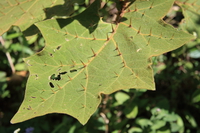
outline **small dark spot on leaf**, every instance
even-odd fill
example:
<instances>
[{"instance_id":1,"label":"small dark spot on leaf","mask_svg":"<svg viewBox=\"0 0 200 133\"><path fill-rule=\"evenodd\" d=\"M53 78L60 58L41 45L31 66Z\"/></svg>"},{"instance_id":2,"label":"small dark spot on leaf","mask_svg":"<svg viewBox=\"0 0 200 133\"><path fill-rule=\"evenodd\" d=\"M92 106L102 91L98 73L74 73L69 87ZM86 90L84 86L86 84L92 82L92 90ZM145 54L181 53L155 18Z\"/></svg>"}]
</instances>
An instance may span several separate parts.
<instances>
[{"instance_id":1,"label":"small dark spot on leaf","mask_svg":"<svg viewBox=\"0 0 200 133\"><path fill-rule=\"evenodd\" d=\"M54 88L54 86L52 82L49 82L50 87L53 88Z\"/></svg>"},{"instance_id":2,"label":"small dark spot on leaf","mask_svg":"<svg viewBox=\"0 0 200 133\"><path fill-rule=\"evenodd\" d=\"M53 57L53 54L52 53L48 54L52 57Z\"/></svg>"},{"instance_id":3,"label":"small dark spot on leaf","mask_svg":"<svg viewBox=\"0 0 200 133\"><path fill-rule=\"evenodd\" d=\"M59 46L55 49L59 50L61 47L62 46Z\"/></svg>"},{"instance_id":4,"label":"small dark spot on leaf","mask_svg":"<svg viewBox=\"0 0 200 133\"><path fill-rule=\"evenodd\" d=\"M64 72L60 72L59 74L63 75L67 73L65 70Z\"/></svg>"},{"instance_id":5,"label":"small dark spot on leaf","mask_svg":"<svg viewBox=\"0 0 200 133\"><path fill-rule=\"evenodd\" d=\"M76 72L78 71L75 69L71 69L73 70L70 70L71 73Z\"/></svg>"},{"instance_id":6,"label":"small dark spot on leaf","mask_svg":"<svg viewBox=\"0 0 200 133\"><path fill-rule=\"evenodd\" d=\"M35 98L37 97L31 96L31 98Z\"/></svg>"}]
</instances>

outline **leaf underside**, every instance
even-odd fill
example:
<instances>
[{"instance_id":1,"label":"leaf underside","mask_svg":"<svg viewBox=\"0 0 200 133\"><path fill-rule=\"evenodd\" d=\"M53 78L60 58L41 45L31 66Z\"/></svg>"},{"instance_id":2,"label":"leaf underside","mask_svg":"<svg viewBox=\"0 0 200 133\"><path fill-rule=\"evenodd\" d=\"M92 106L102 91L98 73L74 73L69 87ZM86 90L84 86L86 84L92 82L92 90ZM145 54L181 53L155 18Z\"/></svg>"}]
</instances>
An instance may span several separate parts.
<instances>
[{"instance_id":1,"label":"leaf underside","mask_svg":"<svg viewBox=\"0 0 200 133\"><path fill-rule=\"evenodd\" d=\"M165 23L162 19L173 4L174 0L164 0L166 1L155 0L144 1L138 0L131 3L125 3L119 18L116 24L112 24L104 22L98 17L98 9L100 2L96 0L89 8L79 15L66 19L53 19L35 24L40 30L46 41L46 46L42 51L26 59L25 60L30 71L30 75L28 80L26 92L24 100L19 110L11 121L12 123L16 123L27 120L32 118L50 113L62 113L70 115L76 118L84 125L96 110L101 101L101 94L109 94L122 89L134 88L155 90L155 85L153 77L153 72L151 66L151 57L156 56L175 49L181 46L185 43L193 39L193 36L177 30Z\"/></svg>"},{"instance_id":2,"label":"leaf underside","mask_svg":"<svg viewBox=\"0 0 200 133\"><path fill-rule=\"evenodd\" d=\"M22 32L23 30L26 36L30 36L36 32L37 32L37 30L33 25L34 23L42 21L45 19L48 19L52 17L56 17L67 16L71 14L74 10L72 5L75 3L81 3L84 1L82 0L65 0L65 4L63 0L55 0L57 1L49 0L1 0L0 3L0 20L4 20L0 22L0 35L1 35L5 32L12 26L19 26Z\"/></svg>"}]
</instances>

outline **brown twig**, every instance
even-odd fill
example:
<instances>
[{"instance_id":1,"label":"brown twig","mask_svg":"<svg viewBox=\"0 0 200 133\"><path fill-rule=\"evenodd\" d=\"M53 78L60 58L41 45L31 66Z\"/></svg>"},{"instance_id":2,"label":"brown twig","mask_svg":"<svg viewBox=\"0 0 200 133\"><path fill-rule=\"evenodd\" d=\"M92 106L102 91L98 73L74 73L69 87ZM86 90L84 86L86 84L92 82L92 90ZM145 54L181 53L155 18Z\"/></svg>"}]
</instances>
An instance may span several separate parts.
<instances>
[{"instance_id":1,"label":"brown twig","mask_svg":"<svg viewBox=\"0 0 200 133\"><path fill-rule=\"evenodd\" d=\"M11 68L12 72L13 75L15 72L15 70L14 65L9 52L7 52L5 53ZM2 37L1 35L0 37L0 41L3 47L5 48L5 43L3 38Z\"/></svg>"},{"instance_id":2,"label":"brown twig","mask_svg":"<svg viewBox=\"0 0 200 133\"><path fill-rule=\"evenodd\" d=\"M105 123L105 127L106 127L105 133L108 133L109 131L109 126L108 128L109 121L106 116L102 111L100 114L103 119Z\"/></svg>"}]
</instances>

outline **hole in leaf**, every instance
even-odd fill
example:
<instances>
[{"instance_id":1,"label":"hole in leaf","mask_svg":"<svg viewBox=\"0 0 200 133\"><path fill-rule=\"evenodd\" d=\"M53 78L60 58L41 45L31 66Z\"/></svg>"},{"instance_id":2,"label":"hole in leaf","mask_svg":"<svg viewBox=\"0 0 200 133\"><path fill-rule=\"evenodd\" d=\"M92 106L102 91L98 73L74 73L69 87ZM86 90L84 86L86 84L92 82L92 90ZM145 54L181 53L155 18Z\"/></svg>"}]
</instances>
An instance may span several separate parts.
<instances>
[{"instance_id":1,"label":"hole in leaf","mask_svg":"<svg viewBox=\"0 0 200 133\"><path fill-rule=\"evenodd\" d=\"M53 54L52 53L48 54L52 57L53 57Z\"/></svg>"},{"instance_id":2,"label":"hole in leaf","mask_svg":"<svg viewBox=\"0 0 200 133\"><path fill-rule=\"evenodd\" d=\"M61 47L62 46L59 46L55 49L59 50Z\"/></svg>"},{"instance_id":3,"label":"hole in leaf","mask_svg":"<svg viewBox=\"0 0 200 133\"><path fill-rule=\"evenodd\" d=\"M50 87L53 88L54 88L54 86L52 82L49 82Z\"/></svg>"},{"instance_id":4,"label":"hole in leaf","mask_svg":"<svg viewBox=\"0 0 200 133\"><path fill-rule=\"evenodd\" d=\"M67 73L65 70L64 72L60 72L59 74L63 75Z\"/></svg>"},{"instance_id":5,"label":"hole in leaf","mask_svg":"<svg viewBox=\"0 0 200 133\"><path fill-rule=\"evenodd\" d=\"M71 73L76 72L78 71L75 69L71 69L73 70L70 70Z\"/></svg>"},{"instance_id":6,"label":"hole in leaf","mask_svg":"<svg viewBox=\"0 0 200 133\"><path fill-rule=\"evenodd\" d=\"M60 74L56 76L55 74L54 74L50 76L50 80L60 80L61 78Z\"/></svg>"}]
</instances>

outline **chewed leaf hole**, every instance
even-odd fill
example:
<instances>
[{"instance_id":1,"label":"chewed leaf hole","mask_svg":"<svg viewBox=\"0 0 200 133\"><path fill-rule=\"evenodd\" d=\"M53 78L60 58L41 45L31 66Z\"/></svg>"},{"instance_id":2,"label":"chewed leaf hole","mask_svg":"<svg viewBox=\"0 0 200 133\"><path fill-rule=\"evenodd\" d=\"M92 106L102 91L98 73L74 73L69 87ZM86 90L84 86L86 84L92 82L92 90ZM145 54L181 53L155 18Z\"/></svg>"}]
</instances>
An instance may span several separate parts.
<instances>
[{"instance_id":1,"label":"chewed leaf hole","mask_svg":"<svg viewBox=\"0 0 200 133\"><path fill-rule=\"evenodd\" d=\"M54 86L52 82L49 82L50 87L53 88L54 88Z\"/></svg>"},{"instance_id":2,"label":"chewed leaf hole","mask_svg":"<svg viewBox=\"0 0 200 133\"><path fill-rule=\"evenodd\" d=\"M60 74L56 76L55 74L54 74L50 76L50 80L60 80L61 78Z\"/></svg>"},{"instance_id":3,"label":"chewed leaf hole","mask_svg":"<svg viewBox=\"0 0 200 133\"><path fill-rule=\"evenodd\" d=\"M73 70L70 70L71 73L76 72L78 71L75 69L71 69Z\"/></svg>"},{"instance_id":4,"label":"chewed leaf hole","mask_svg":"<svg viewBox=\"0 0 200 133\"><path fill-rule=\"evenodd\" d=\"M59 46L55 49L59 50L61 47L62 46Z\"/></svg>"},{"instance_id":5,"label":"chewed leaf hole","mask_svg":"<svg viewBox=\"0 0 200 133\"><path fill-rule=\"evenodd\" d=\"M60 72L59 74L63 75L67 73L65 70L64 72Z\"/></svg>"}]
</instances>

